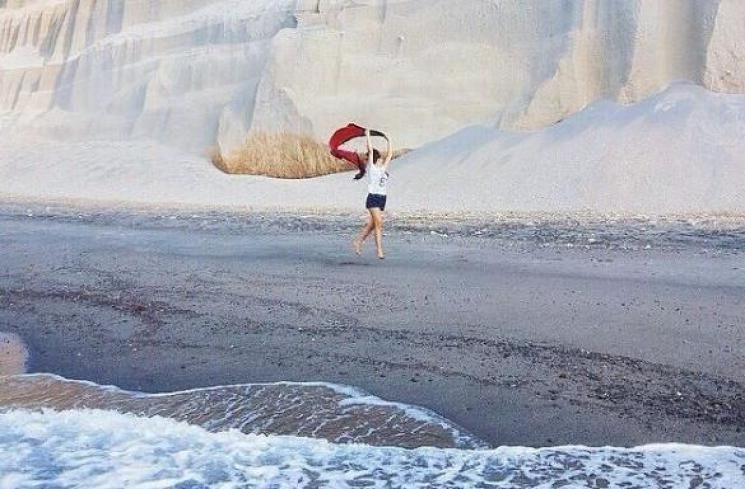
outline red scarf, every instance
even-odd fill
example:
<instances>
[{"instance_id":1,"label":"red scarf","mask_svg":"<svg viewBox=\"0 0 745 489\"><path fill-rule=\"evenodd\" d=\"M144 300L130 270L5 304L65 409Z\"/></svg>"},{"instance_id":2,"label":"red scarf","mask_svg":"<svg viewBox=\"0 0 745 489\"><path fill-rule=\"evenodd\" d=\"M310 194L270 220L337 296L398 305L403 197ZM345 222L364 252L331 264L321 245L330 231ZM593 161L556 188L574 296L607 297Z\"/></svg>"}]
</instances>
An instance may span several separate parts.
<instances>
[{"instance_id":1,"label":"red scarf","mask_svg":"<svg viewBox=\"0 0 745 489\"><path fill-rule=\"evenodd\" d=\"M362 160L357 152L340 149L341 146L351 140L365 135L365 128L359 126L355 124L351 123L346 126L336 131L331 137L329 144L331 154L335 157L346 161L356 167L361 171L365 169L365 164Z\"/></svg>"}]
</instances>

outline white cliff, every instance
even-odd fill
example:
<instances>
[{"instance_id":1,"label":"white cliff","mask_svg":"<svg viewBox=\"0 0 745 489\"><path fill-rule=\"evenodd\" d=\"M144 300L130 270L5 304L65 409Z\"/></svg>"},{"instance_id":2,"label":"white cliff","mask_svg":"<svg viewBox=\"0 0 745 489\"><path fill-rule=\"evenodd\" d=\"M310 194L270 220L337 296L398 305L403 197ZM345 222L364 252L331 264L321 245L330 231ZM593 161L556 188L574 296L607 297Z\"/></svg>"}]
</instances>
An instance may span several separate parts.
<instances>
[{"instance_id":1,"label":"white cliff","mask_svg":"<svg viewBox=\"0 0 745 489\"><path fill-rule=\"evenodd\" d=\"M489 144L471 140L468 132L435 147L461 163L447 171L462 178L488 168L469 194L456 196L462 207L493 209L589 208L606 209L745 209L745 196L729 186L745 173L745 159L730 131L742 129L742 98L735 94L745 93L745 2L738 0L21 0L0 0L0 153L0 193L37 194L33 182L12 179L20 171L33 172L33 160L18 157L18 139L44 141L38 148L53 148L61 140L78 162L88 148L105 161L107 146L118 148L110 163L96 162L96 175L115 165L130 165L142 172L147 168L130 162L125 151L151 151L163 160L169 147L196 172L195 157L217 142L226 150L239 144L250 130L295 131L325 139L333 128L352 120L388 131L399 146L416 147L442 139L470 125L486 125L495 135ZM688 141L705 141L694 148L686 142L663 158L658 153L680 134L659 124L659 98L648 99L677 81L687 81L723 95L687 88L685 97L667 91L663 98L675 106L693 106L706 122L676 111ZM427 200L417 181L429 181L421 154L434 155L426 149L407 158L401 179ZM698 192L691 202L670 190L666 203L630 193L622 188L644 192L670 184ZM593 131L577 122L588 119L582 109L604 99L634 105L629 113L602 102L593 122L606 130ZM501 143L514 131L536 131L519 140L520 154ZM83 165L74 172L83 180L70 186L64 196L87 193ZM576 135L555 139L556 127L576 127ZM55 156L59 168L75 164L61 154ZM574 185L587 185L588 192L567 190ZM169 201L191 196L174 191ZM531 198L525 182L537 182ZM633 125L619 124L635 113ZM480 198L500 191L498 200ZM151 198L163 197L154 185ZM576 121L568 126L556 123L565 119ZM199 183L189 181L187 187L194 191ZM208 188L201 195L219 195Z\"/></svg>"},{"instance_id":2,"label":"white cliff","mask_svg":"<svg viewBox=\"0 0 745 489\"><path fill-rule=\"evenodd\" d=\"M604 97L627 103L640 100L679 80L689 80L716 91L745 93L745 3L738 0L463 0L250 0L5 0L0 7L0 111L28 129L62 137L152 137L167 143L202 150L219 136L225 146L236 145L250 128L310 132L321 138L340 123L355 119L387 129L405 146L416 146L450 134L466 125L496 120L502 128L535 129L557 121Z\"/></svg>"},{"instance_id":3,"label":"white cliff","mask_svg":"<svg viewBox=\"0 0 745 489\"><path fill-rule=\"evenodd\" d=\"M673 81L688 80L718 91L745 93L745 4L739 0L530 0L526 1L484 0L368 1L351 3L341 0L302 0L299 28L282 32L276 41L269 69L258 95L260 102L255 117L256 124L274 126L272 99L289 98L295 106L299 128L323 134L343 119L363 119L373 125L389 128L410 145L442 137L469 123L496 120L501 128L536 129L555 122L604 97L624 103L636 102L667 87Z\"/></svg>"},{"instance_id":4,"label":"white cliff","mask_svg":"<svg viewBox=\"0 0 745 489\"><path fill-rule=\"evenodd\" d=\"M47 136L78 139L101 138L124 139L146 137L199 151L214 143L219 119L225 108L234 102L252 98L266 65L272 38L284 27L293 27L292 2L279 0L35 0L12 0L0 12L0 111L18 127Z\"/></svg>"}]
</instances>

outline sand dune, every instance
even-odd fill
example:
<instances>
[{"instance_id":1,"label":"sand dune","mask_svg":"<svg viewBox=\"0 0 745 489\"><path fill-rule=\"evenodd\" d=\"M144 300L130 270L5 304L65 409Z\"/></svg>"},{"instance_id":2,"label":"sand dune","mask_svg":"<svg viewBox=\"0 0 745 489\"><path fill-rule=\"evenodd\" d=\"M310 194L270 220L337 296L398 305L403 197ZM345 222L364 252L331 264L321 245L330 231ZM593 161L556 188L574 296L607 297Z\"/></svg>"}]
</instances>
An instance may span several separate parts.
<instances>
[{"instance_id":1,"label":"sand dune","mask_svg":"<svg viewBox=\"0 0 745 489\"><path fill-rule=\"evenodd\" d=\"M393 212L425 212L579 211L645 213L745 212L745 100L745 96L714 94L692 85L678 85L637 105L621 106L611 102L600 102L556 125L534 132L507 132L483 126L472 127L406 155L392 164L390 207ZM0 143L0 195L42 199L92 199L108 202L233 206L266 209L360 210L367 185L353 182L350 173L299 181L278 180L259 177L223 175L206 158L150 141L55 142L21 139Z\"/></svg>"},{"instance_id":2,"label":"sand dune","mask_svg":"<svg viewBox=\"0 0 745 489\"><path fill-rule=\"evenodd\" d=\"M351 120L384 129L400 148L421 148L395 163L391 204L393 210L440 212L486 211L739 212L745 211L743 145L745 76L742 47L745 4L737 0L554 1L425 0L366 0L350 3L334 0L131 0L7 0L0 3L0 192L4 196L277 208L358 209L365 190L344 174L305 182L282 182L253 178L232 178L216 173L205 157L216 141L225 153L239 146L251 131L306 133L322 143L334 128ZM675 80L688 80L692 85L672 85Z\"/></svg>"}]
</instances>

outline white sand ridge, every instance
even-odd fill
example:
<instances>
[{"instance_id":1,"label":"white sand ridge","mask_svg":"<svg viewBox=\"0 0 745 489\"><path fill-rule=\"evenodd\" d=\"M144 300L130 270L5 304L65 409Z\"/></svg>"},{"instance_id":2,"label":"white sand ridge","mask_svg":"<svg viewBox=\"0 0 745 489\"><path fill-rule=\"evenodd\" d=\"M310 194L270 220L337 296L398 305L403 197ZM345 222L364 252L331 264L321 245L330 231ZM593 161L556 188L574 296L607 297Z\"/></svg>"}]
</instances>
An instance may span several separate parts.
<instances>
[{"instance_id":1,"label":"white sand ridge","mask_svg":"<svg viewBox=\"0 0 745 489\"><path fill-rule=\"evenodd\" d=\"M583 210L625 212L743 212L743 99L734 93L745 93L745 3L735 0L660 0L617 2L590 0L573 2L461 0L455 5L447 0L366 0L350 3L339 0L102 0L4 0L0 8L0 194L43 199L64 198L151 203L333 209L359 209L362 190L343 175L306 182L280 182L218 175L203 156L216 140L225 148L235 147L250 130L304 132L324 140L333 128L350 120L385 129L400 148L435 143L395 163L391 209L439 211ZM715 95L686 85L653 95L676 80L687 80L726 95ZM626 103L643 102L624 108L602 100Z\"/></svg>"},{"instance_id":2,"label":"white sand ridge","mask_svg":"<svg viewBox=\"0 0 745 489\"><path fill-rule=\"evenodd\" d=\"M745 96L714 94L693 85L675 85L671 89L631 107L602 101L556 125L535 132L509 132L478 125L416 151L393 163L391 183L391 211L425 212L584 211L626 213L745 213L745 104ZM149 140L68 142L22 138L0 142L0 195L39 199L83 199L144 204L181 204L266 209L360 210L366 186L352 182L349 173L302 181L283 181L257 177L231 177L216 171L205 158Z\"/></svg>"}]
</instances>

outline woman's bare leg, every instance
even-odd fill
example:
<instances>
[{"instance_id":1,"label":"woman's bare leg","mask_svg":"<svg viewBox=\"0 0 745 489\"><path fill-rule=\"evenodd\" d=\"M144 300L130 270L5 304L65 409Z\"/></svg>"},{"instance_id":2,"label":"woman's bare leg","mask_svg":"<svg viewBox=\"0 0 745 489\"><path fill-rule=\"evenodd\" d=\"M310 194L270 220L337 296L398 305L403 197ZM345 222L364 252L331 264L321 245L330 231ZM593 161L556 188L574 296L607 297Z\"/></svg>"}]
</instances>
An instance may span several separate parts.
<instances>
[{"instance_id":1,"label":"woman's bare leg","mask_svg":"<svg viewBox=\"0 0 745 489\"><path fill-rule=\"evenodd\" d=\"M383 259L384 257L382 241L383 223L383 214L380 208L375 208L370 210L374 227L375 238L377 253L378 258Z\"/></svg>"},{"instance_id":2,"label":"woman's bare leg","mask_svg":"<svg viewBox=\"0 0 745 489\"><path fill-rule=\"evenodd\" d=\"M371 210L370 212L370 218L367 223L363 228L359 236L353 242L353 247L357 255L360 255L362 250L362 246L364 242L370 235L374 229L374 219Z\"/></svg>"},{"instance_id":3,"label":"woman's bare leg","mask_svg":"<svg viewBox=\"0 0 745 489\"><path fill-rule=\"evenodd\" d=\"M367 224L364 228L360 236L360 242L361 244L373 233L374 229L374 219L372 214L372 210L370 210L370 217Z\"/></svg>"}]
</instances>

